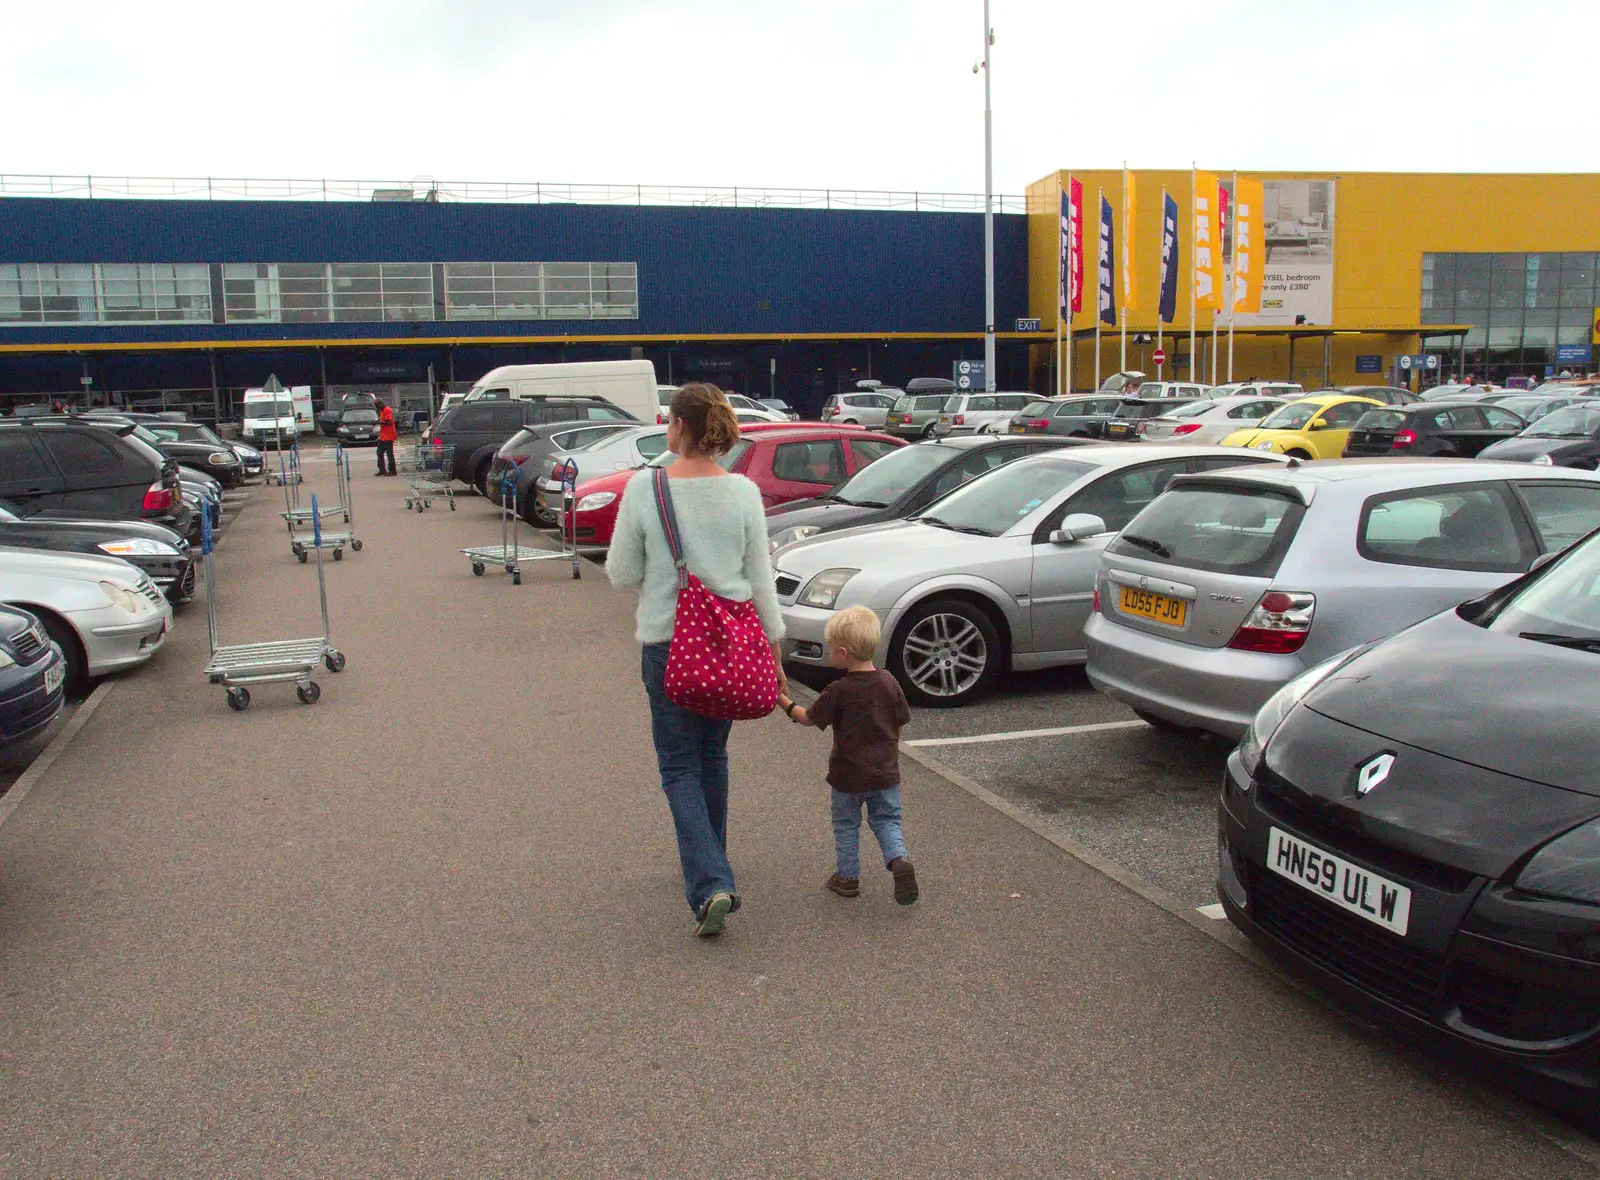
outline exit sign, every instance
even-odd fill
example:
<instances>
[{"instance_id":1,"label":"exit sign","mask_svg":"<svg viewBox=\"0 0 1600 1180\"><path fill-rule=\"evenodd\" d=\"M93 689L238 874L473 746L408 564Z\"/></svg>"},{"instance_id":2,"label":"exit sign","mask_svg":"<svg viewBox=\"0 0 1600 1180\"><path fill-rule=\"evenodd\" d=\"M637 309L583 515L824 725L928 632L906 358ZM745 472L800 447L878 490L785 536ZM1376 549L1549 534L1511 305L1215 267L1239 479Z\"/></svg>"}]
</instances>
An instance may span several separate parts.
<instances>
[{"instance_id":1,"label":"exit sign","mask_svg":"<svg viewBox=\"0 0 1600 1180\"><path fill-rule=\"evenodd\" d=\"M1041 330L1041 318L1017 318L1015 321L1015 331L1019 332L1036 332Z\"/></svg>"}]
</instances>

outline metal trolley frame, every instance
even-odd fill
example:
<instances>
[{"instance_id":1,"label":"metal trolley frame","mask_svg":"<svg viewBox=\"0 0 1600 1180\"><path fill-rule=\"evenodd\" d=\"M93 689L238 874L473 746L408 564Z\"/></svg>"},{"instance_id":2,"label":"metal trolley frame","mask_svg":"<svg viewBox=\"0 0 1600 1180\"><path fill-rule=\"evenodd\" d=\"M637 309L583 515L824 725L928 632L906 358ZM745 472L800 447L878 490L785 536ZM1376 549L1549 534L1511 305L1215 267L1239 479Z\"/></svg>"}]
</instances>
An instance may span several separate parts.
<instances>
[{"instance_id":1,"label":"metal trolley frame","mask_svg":"<svg viewBox=\"0 0 1600 1180\"><path fill-rule=\"evenodd\" d=\"M274 445L278 461L278 470L275 474L264 460L263 467L265 480L269 484L275 481L286 488L292 484L297 486L304 480L300 468L298 445L298 436L285 448L281 429L274 431Z\"/></svg>"},{"instance_id":2,"label":"metal trolley frame","mask_svg":"<svg viewBox=\"0 0 1600 1180\"><path fill-rule=\"evenodd\" d=\"M560 468L563 508L561 519L567 522L564 528L558 519L559 548L552 550L539 546L520 546L520 517L515 508L515 471L507 471L500 480L500 510L502 533L501 544L461 549L461 553L469 558L474 576L482 576L490 564L503 566L514 584L521 584L521 567L522 563L564 559L570 560L573 579L581 579L581 566L575 538L574 494L578 465L569 458Z\"/></svg>"},{"instance_id":3,"label":"metal trolley frame","mask_svg":"<svg viewBox=\"0 0 1600 1180\"><path fill-rule=\"evenodd\" d=\"M349 453L337 444L334 451L334 464L340 500L328 508L318 508L313 494L313 505L310 509L301 508L297 485L285 487L286 510L279 514L286 521L291 551L302 564L307 561L311 544L332 550L334 561L342 560L343 547L347 544L358 553L364 546L355 533ZM342 531L324 531L320 529L321 521L341 514L350 527ZM296 527L315 525L311 539Z\"/></svg>"},{"instance_id":4,"label":"metal trolley frame","mask_svg":"<svg viewBox=\"0 0 1600 1180\"><path fill-rule=\"evenodd\" d=\"M294 681L300 702L313 705L320 697L320 686L309 677L319 661L332 673L343 671L347 659L331 643L321 545L315 545L322 627L321 637L219 646L216 611L216 589L213 566L213 536L209 524L202 522L202 549L207 598L209 657L204 673L209 682L226 688L229 708L241 712L250 705L250 685ZM320 533L320 521L313 518L313 534ZM313 509L318 500L312 495Z\"/></svg>"},{"instance_id":5,"label":"metal trolley frame","mask_svg":"<svg viewBox=\"0 0 1600 1180\"><path fill-rule=\"evenodd\" d=\"M420 513L437 498L445 498L451 511L457 510L453 489L453 462L454 444L424 443L420 440L399 458L398 471L407 478L406 509L414 508Z\"/></svg>"}]
</instances>

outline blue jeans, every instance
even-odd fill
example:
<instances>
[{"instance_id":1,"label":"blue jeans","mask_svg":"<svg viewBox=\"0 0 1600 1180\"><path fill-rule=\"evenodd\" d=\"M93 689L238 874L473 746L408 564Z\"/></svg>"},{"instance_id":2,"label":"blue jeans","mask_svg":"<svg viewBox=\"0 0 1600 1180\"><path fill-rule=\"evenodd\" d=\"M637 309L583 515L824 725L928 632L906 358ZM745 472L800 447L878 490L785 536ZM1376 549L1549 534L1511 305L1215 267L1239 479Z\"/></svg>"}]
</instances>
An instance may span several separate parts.
<instances>
[{"instance_id":1,"label":"blue jeans","mask_svg":"<svg viewBox=\"0 0 1600 1180\"><path fill-rule=\"evenodd\" d=\"M734 877L726 852L729 764L726 746L733 722L705 718L673 703L665 696L664 683L669 644L655 643L642 646L642 676L650 703L653 738L662 786L674 821L687 902L696 915L715 892L734 892Z\"/></svg>"},{"instance_id":2,"label":"blue jeans","mask_svg":"<svg viewBox=\"0 0 1600 1180\"><path fill-rule=\"evenodd\" d=\"M842 879L858 878L860 874L859 857L859 835L862 806L866 809L868 824L876 837L886 866L897 857L908 856L902 832L902 812L900 787L865 793L832 792L831 810L836 850L836 872Z\"/></svg>"}]
</instances>

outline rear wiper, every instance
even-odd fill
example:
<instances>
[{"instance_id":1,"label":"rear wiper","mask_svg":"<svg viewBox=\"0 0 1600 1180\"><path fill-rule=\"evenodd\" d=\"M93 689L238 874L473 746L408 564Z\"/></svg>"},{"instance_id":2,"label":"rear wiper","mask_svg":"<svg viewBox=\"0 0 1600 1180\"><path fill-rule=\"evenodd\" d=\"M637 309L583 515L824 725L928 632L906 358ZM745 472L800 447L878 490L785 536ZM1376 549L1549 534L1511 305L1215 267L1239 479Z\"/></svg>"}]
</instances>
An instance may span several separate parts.
<instances>
[{"instance_id":1,"label":"rear wiper","mask_svg":"<svg viewBox=\"0 0 1600 1180\"><path fill-rule=\"evenodd\" d=\"M1518 634L1521 638L1567 648L1572 648L1600 653L1600 637L1584 637L1536 632L1522 632Z\"/></svg>"},{"instance_id":2,"label":"rear wiper","mask_svg":"<svg viewBox=\"0 0 1600 1180\"><path fill-rule=\"evenodd\" d=\"M1172 558L1172 553L1165 545L1151 538L1123 533L1120 539L1152 552L1163 558Z\"/></svg>"}]
</instances>

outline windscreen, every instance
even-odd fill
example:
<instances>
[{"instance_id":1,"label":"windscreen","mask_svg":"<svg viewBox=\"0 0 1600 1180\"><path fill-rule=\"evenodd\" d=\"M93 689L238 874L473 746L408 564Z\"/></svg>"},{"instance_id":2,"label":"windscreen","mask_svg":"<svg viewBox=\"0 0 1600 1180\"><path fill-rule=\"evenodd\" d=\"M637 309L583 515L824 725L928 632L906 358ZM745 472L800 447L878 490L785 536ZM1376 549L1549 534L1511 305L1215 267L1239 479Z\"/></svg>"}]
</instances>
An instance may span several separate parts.
<instances>
[{"instance_id":1,"label":"windscreen","mask_svg":"<svg viewBox=\"0 0 1600 1180\"><path fill-rule=\"evenodd\" d=\"M937 502L919 518L927 524L998 537L1097 467L1090 464L1048 456L1007 464L973 480Z\"/></svg>"},{"instance_id":2,"label":"windscreen","mask_svg":"<svg viewBox=\"0 0 1600 1180\"><path fill-rule=\"evenodd\" d=\"M872 463L830 493L829 499L856 505L879 507L886 506L917 484L927 475L962 453L950 447L929 444L899 448Z\"/></svg>"},{"instance_id":3,"label":"windscreen","mask_svg":"<svg viewBox=\"0 0 1600 1180\"><path fill-rule=\"evenodd\" d=\"M915 399L909 396L902 395L895 400L892 407L892 412L899 413L909 412Z\"/></svg>"},{"instance_id":4,"label":"windscreen","mask_svg":"<svg viewBox=\"0 0 1600 1180\"><path fill-rule=\"evenodd\" d=\"M1260 429L1275 429L1296 430L1304 428L1322 407L1313 403L1297 403L1287 405L1260 421Z\"/></svg>"},{"instance_id":5,"label":"windscreen","mask_svg":"<svg viewBox=\"0 0 1600 1180\"><path fill-rule=\"evenodd\" d=\"M1600 537L1592 537L1507 601L1488 625L1488 630L1529 638L1538 637L1548 642L1564 639L1573 641L1567 645L1600 652Z\"/></svg>"},{"instance_id":6,"label":"windscreen","mask_svg":"<svg viewBox=\"0 0 1600 1180\"><path fill-rule=\"evenodd\" d=\"M340 420L342 424L372 424L378 422L378 416L375 411L368 409L357 409L344 412Z\"/></svg>"},{"instance_id":7,"label":"windscreen","mask_svg":"<svg viewBox=\"0 0 1600 1180\"><path fill-rule=\"evenodd\" d=\"M736 442L729 452L716 460L717 464L725 470L731 470L737 461L752 445L748 439ZM668 467L677 462L679 457L671 451L662 451L646 464L647 468Z\"/></svg>"},{"instance_id":8,"label":"windscreen","mask_svg":"<svg viewBox=\"0 0 1600 1180\"><path fill-rule=\"evenodd\" d=\"M1600 405L1586 404L1575 406L1570 406L1547 415L1525 431L1524 436L1541 437L1588 437L1600 430Z\"/></svg>"},{"instance_id":9,"label":"windscreen","mask_svg":"<svg viewBox=\"0 0 1600 1180\"><path fill-rule=\"evenodd\" d=\"M1044 400L1036 400L1028 403L1019 411L1019 415L1024 417L1039 418L1047 417L1051 414L1052 403Z\"/></svg>"},{"instance_id":10,"label":"windscreen","mask_svg":"<svg viewBox=\"0 0 1600 1180\"><path fill-rule=\"evenodd\" d=\"M955 413L961 411L963 406L964 395L952 395L944 400L941 408L942 412L949 413Z\"/></svg>"},{"instance_id":11,"label":"windscreen","mask_svg":"<svg viewBox=\"0 0 1600 1180\"><path fill-rule=\"evenodd\" d=\"M1146 402L1123 402L1114 413L1115 418L1127 420L1146 419L1155 417L1163 413L1164 407L1158 404Z\"/></svg>"},{"instance_id":12,"label":"windscreen","mask_svg":"<svg viewBox=\"0 0 1600 1180\"><path fill-rule=\"evenodd\" d=\"M295 412L292 401L287 399L281 399L276 401L262 400L250 401L245 404L244 416L248 418L282 418L293 417Z\"/></svg>"},{"instance_id":13,"label":"windscreen","mask_svg":"<svg viewBox=\"0 0 1600 1180\"><path fill-rule=\"evenodd\" d=\"M1389 410L1370 410L1363 414L1355 424L1354 429L1360 431L1396 432L1403 426L1406 420L1406 414Z\"/></svg>"},{"instance_id":14,"label":"windscreen","mask_svg":"<svg viewBox=\"0 0 1600 1180\"><path fill-rule=\"evenodd\" d=\"M1107 547L1107 552L1176 566L1253 577L1274 576L1303 516L1304 509L1291 495L1275 490L1223 485L1182 485L1167 490L1137 515Z\"/></svg>"}]
</instances>

